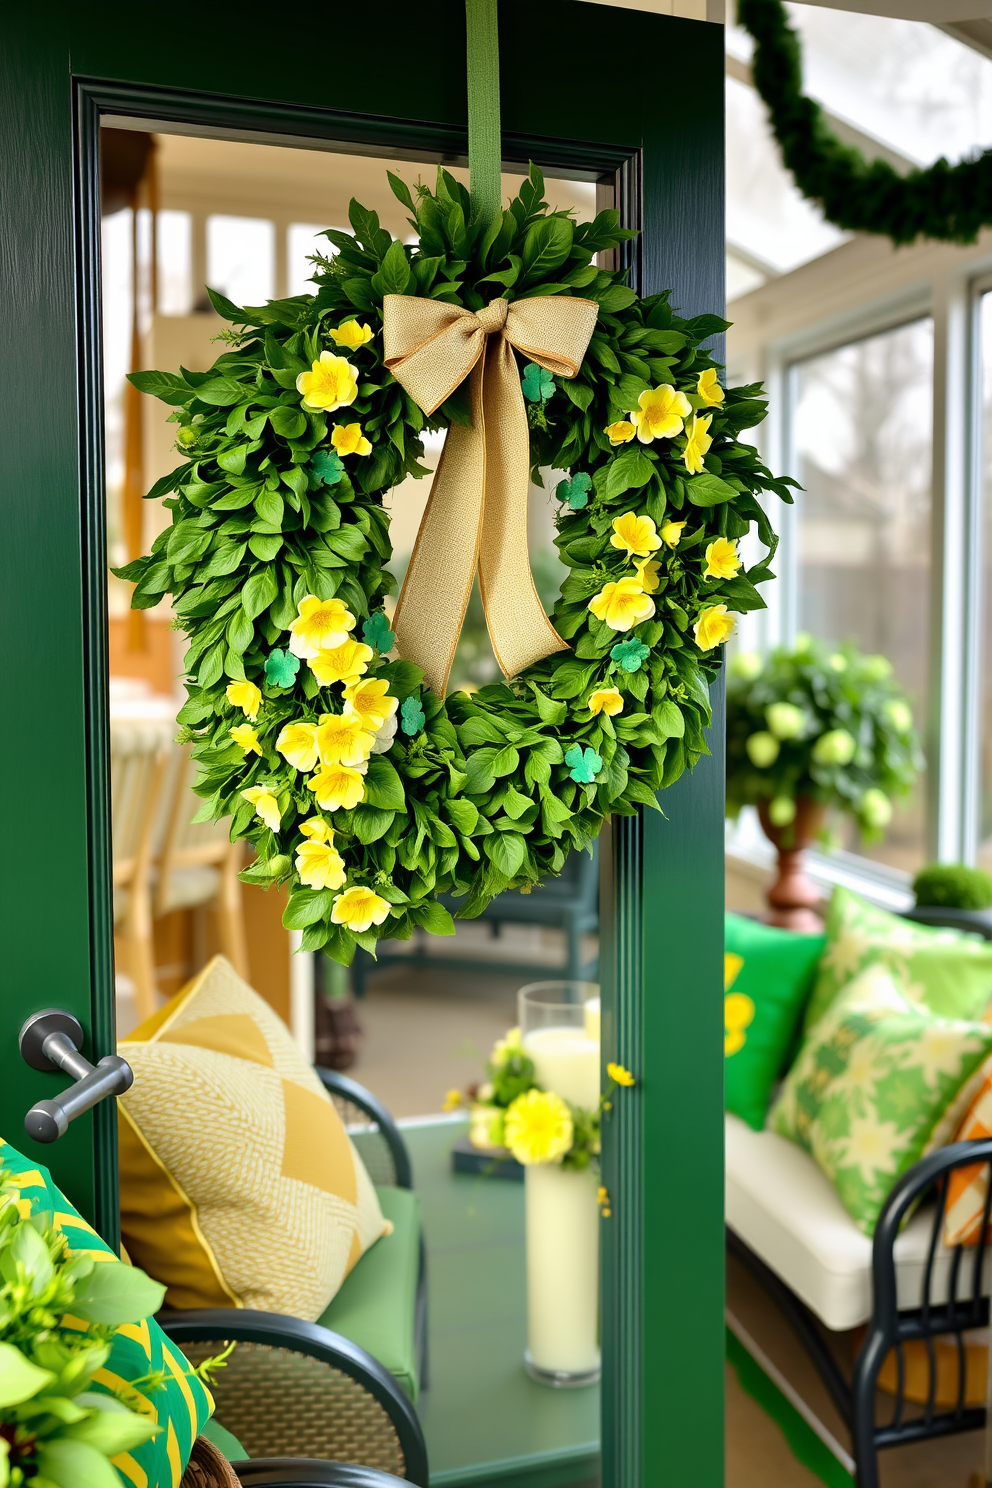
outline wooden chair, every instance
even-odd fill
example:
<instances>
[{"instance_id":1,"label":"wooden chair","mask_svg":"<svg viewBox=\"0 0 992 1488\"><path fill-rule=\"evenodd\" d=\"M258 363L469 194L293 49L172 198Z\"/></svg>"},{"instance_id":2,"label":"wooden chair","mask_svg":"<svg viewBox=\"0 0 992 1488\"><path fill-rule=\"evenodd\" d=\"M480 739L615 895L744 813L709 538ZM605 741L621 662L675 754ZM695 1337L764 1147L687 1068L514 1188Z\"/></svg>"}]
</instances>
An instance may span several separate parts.
<instances>
[{"instance_id":1,"label":"wooden chair","mask_svg":"<svg viewBox=\"0 0 992 1488\"><path fill-rule=\"evenodd\" d=\"M384 1213L394 1224L393 1234L363 1255L318 1323L277 1314L233 1308L213 1308L161 1313L157 1321L194 1365L237 1341L232 1357L211 1383L216 1419L252 1457L233 1466L244 1484L340 1484L342 1488L376 1488L366 1477L334 1476L345 1463L353 1469L387 1474L428 1488L427 1451L413 1401L426 1382L426 1274L418 1205L411 1191L411 1164L403 1137L390 1116L372 1094L344 1075L318 1068L317 1072L335 1103L377 1189ZM331 1477L306 1476L314 1463L295 1459L316 1459ZM395 1315L383 1316L383 1304L398 1298Z\"/></svg>"},{"instance_id":2,"label":"wooden chair","mask_svg":"<svg viewBox=\"0 0 992 1488\"><path fill-rule=\"evenodd\" d=\"M156 831L169 772L173 724L154 718L117 719L110 717L114 920L124 947L127 972L134 985L138 1011L142 1020L154 1011L156 986L152 926L153 920L152 889L156 851Z\"/></svg>"},{"instance_id":3,"label":"wooden chair","mask_svg":"<svg viewBox=\"0 0 992 1488\"><path fill-rule=\"evenodd\" d=\"M193 819L202 801L191 789L198 770L188 745L175 746L170 772L170 802L161 851L155 869L154 917L158 919L175 910L196 908L213 902L217 910L219 948L241 978L249 979L249 970L241 886L238 874L243 862L242 844L230 842L228 820L195 824Z\"/></svg>"}]
</instances>

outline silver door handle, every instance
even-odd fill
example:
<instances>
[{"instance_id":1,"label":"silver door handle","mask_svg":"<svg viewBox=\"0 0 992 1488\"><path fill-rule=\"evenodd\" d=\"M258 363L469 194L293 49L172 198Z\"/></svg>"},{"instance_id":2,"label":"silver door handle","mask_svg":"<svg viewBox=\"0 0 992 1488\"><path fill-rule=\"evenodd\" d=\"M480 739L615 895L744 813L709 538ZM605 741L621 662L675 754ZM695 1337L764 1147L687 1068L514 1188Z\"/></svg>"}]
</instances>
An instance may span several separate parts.
<instances>
[{"instance_id":1,"label":"silver door handle","mask_svg":"<svg viewBox=\"0 0 992 1488\"><path fill-rule=\"evenodd\" d=\"M46 1008L28 1018L20 1029L19 1046L24 1061L34 1069L47 1072L62 1070L74 1077L75 1082L56 1099L40 1100L28 1111L24 1122L26 1133L38 1142L52 1143L65 1134L71 1121L106 1098L123 1094L133 1084L133 1073L128 1063L117 1055L104 1056L95 1067L80 1053L84 1033L77 1019L66 1011Z\"/></svg>"}]
</instances>

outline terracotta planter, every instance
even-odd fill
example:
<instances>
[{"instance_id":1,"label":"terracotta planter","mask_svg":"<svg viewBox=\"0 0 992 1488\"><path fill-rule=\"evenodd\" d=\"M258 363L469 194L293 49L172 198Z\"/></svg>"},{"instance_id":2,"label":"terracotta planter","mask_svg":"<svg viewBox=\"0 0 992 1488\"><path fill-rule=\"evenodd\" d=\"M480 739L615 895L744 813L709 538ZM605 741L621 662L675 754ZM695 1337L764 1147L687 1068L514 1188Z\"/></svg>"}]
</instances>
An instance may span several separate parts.
<instances>
[{"instance_id":1,"label":"terracotta planter","mask_svg":"<svg viewBox=\"0 0 992 1488\"><path fill-rule=\"evenodd\" d=\"M823 920L815 911L821 901L821 893L805 874L805 853L813 844L825 818L826 807L806 797L796 799L796 817L786 826L774 826L768 816L769 801L761 801L758 806L759 820L766 835L778 851L778 877L765 893L770 910L765 917L768 924L800 932L813 933L823 930Z\"/></svg>"}]
</instances>

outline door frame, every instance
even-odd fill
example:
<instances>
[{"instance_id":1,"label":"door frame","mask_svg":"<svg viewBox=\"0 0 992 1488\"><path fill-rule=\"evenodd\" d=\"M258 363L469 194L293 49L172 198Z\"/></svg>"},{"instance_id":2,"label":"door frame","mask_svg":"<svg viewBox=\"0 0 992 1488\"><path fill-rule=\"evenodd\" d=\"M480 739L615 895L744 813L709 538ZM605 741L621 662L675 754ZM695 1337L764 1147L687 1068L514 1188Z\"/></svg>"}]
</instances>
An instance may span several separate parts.
<instances>
[{"instance_id":1,"label":"door frame","mask_svg":"<svg viewBox=\"0 0 992 1488\"><path fill-rule=\"evenodd\" d=\"M603 1056L633 1068L639 1084L618 1103L604 1135L603 1173L614 1214L603 1226L604 1354L602 1441L604 1488L689 1482L708 1488L723 1483L722 967L723 813L722 727L711 732L711 755L661 797L664 813L617 819L604 852L603 947ZM422 119L422 98L412 80L396 73L396 115L369 114L356 87L349 107L327 108L305 99L272 100L256 64L254 92L223 94L209 88L209 57L187 58L175 42L146 57L137 36L121 37L128 9L115 1L78 20L69 6L15 22L19 44L7 49L7 119L17 114L19 62L47 77L39 152L62 187L46 226L71 204L71 241L59 243L52 273L60 279L59 329L72 314L75 357L70 395L76 409L79 637L66 665L79 679L69 704L84 766L85 812L73 825L78 863L86 862L87 921L67 953L88 942L86 975L74 985L97 1057L113 1049L113 906L110 843L98 138L101 116L191 133L413 159L466 160L462 0L435 0L440 68L454 79L431 98L436 119ZM633 286L645 294L674 285L674 302L688 315L723 305L722 27L566 0L500 0L503 58L523 36L542 58L542 80L504 63L504 157L509 165L535 160L566 175L613 176L625 221L644 230L629 254ZM79 1123L53 1165L83 1164L63 1185L109 1240L116 1239L116 1128L109 1103ZM606 139L588 141L569 133L569 124L587 119L581 96L611 89L598 64L607 39L623 35ZM19 1015L64 998L24 981L11 998ZM37 240L42 204L8 200L9 219ZM380 20L387 33L410 19L402 0L380 0ZM18 1068L13 1085L17 1102L51 1092ZM1 399L5 369L0 369L0 437L25 443ZM12 316L8 347L31 332L31 306ZM268 8L249 0L239 12L247 30L253 14L264 34ZM344 16L334 24L361 41L361 19ZM15 1144L30 1145L10 1128L11 1092L0 1106ZM9 289L23 294L24 267L15 262ZM578 93L556 101L552 73ZM12 505L0 496L0 545ZM1 134L16 148L26 137L23 126ZM0 1058L11 1055L10 1028L0 1033ZM657 64L671 58L662 88ZM210 48L200 32L192 50Z\"/></svg>"}]
</instances>

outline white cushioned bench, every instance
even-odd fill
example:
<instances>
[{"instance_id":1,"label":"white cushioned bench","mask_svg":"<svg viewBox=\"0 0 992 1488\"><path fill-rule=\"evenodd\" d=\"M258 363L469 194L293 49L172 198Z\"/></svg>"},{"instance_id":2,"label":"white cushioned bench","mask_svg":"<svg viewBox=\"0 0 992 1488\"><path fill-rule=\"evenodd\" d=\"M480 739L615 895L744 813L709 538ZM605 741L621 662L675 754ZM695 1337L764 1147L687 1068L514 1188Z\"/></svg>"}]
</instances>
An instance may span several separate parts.
<instances>
[{"instance_id":1,"label":"white cushioned bench","mask_svg":"<svg viewBox=\"0 0 992 1488\"><path fill-rule=\"evenodd\" d=\"M860 1230L845 1209L828 1178L803 1148L771 1131L756 1132L731 1113L726 1114L726 1221L729 1228L833 1331L846 1330L868 1322L872 1311L872 1241ZM911 1218L894 1244L899 1310L919 1307L933 1219L933 1208L924 1208ZM935 1258L932 1301L946 1301L953 1252L939 1244ZM958 1294L962 1298L972 1293L973 1267L967 1259L960 1264ZM983 1279L985 1292L992 1286L992 1254L986 1254Z\"/></svg>"}]
</instances>

